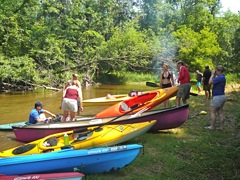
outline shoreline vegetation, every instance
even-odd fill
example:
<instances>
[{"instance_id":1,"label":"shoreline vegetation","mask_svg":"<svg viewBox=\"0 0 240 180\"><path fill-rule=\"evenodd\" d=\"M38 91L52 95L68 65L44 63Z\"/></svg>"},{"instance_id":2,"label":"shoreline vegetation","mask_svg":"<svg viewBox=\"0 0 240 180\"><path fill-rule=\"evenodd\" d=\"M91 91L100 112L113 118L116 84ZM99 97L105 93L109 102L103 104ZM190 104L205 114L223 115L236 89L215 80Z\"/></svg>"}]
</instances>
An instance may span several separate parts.
<instances>
[{"instance_id":1,"label":"shoreline vegetation","mask_svg":"<svg viewBox=\"0 0 240 180\"><path fill-rule=\"evenodd\" d=\"M88 175L87 180L96 179L178 179L233 179L240 179L240 166L239 162L240 156L240 112L238 111L240 107L239 103L240 97L240 85L236 83L227 83L226 92L228 99L226 103L224 111L225 123L225 128L222 132L218 130L214 131L205 130L203 127L210 124L210 101L204 99L204 95L189 98L190 110L188 120L180 127L175 129L160 131L156 133L147 133L140 137L130 141L127 143L138 143L144 145L144 149L133 163L126 167L117 171L109 173L94 175ZM208 115L198 115L200 111L206 111Z\"/></svg>"},{"instance_id":2,"label":"shoreline vegetation","mask_svg":"<svg viewBox=\"0 0 240 180\"><path fill-rule=\"evenodd\" d=\"M97 80L92 80L92 84L87 83L84 79L85 78L80 78L80 83L81 81L82 86L101 85L101 84L112 85L136 84L143 84L147 82L150 82L159 83L159 72L151 73L139 73L129 72L126 72L122 73L118 73L114 75L108 76L104 76L100 78ZM14 83L0 82L0 92L4 93L5 92L12 92L10 91L21 92L36 91L36 89L40 89L54 91L58 91L62 90L64 83L65 82L61 83L54 87L49 84L38 84L28 83L23 81L18 83ZM236 74L228 74L227 77L227 81L229 82L233 82L237 79L238 79ZM191 82L193 86L196 82L195 75L195 73L191 73ZM66 80L67 82L67 77Z\"/></svg>"}]
</instances>

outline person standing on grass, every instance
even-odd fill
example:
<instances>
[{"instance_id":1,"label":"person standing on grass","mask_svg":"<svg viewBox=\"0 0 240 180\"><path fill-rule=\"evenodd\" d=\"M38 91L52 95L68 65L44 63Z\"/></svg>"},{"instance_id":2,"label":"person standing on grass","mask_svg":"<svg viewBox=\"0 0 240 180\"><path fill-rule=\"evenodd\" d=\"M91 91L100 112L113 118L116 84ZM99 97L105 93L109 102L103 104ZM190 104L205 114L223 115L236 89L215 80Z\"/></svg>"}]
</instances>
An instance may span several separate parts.
<instances>
[{"instance_id":1,"label":"person standing on grass","mask_svg":"<svg viewBox=\"0 0 240 180\"><path fill-rule=\"evenodd\" d=\"M160 88L166 88L174 86L174 84L173 73L168 70L168 66L169 65L165 64L163 66L163 71L160 75ZM170 107L169 106L169 100L165 100L167 101L164 101L164 108Z\"/></svg>"},{"instance_id":2,"label":"person standing on grass","mask_svg":"<svg viewBox=\"0 0 240 180\"><path fill-rule=\"evenodd\" d=\"M203 85L203 89L205 92L205 98L206 100L210 100L211 96L211 85L209 84L209 80L211 76L212 73L211 72L209 66L205 66L205 72L204 70L202 81Z\"/></svg>"},{"instance_id":3,"label":"person standing on grass","mask_svg":"<svg viewBox=\"0 0 240 180\"><path fill-rule=\"evenodd\" d=\"M189 99L190 95L191 84L190 81L190 74L187 68L182 61L178 61L180 62L177 62L177 68L179 72L178 78L177 82L180 84L179 89L176 96L176 106L180 106L180 104L181 98L184 105L185 104L187 103L187 99Z\"/></svg>"},{"instance_id":4,"label":"person standing on grass","mask_svg":"<svg viewBox=\"0 0 240 180\"><path fill-rule=\"evenodd\" d=\"M210 130L215 130L216 126L215 128L216 118L218 118L219 119L220 125L219 129L223 131L224 125L223 108L226 101L225 89L226 83L226 78L224 74L223 73L223 68L221 65L217 65L215 69L215 72L213 72L209 80L209 84L212 85L213 85L212 92L212 99L210 104L211 108L211 113L210 117L211 121L211 125L204 128Z\"/></svg>"},{"instance_id":5,"label":"person standing on grass","mask_svg":"<svg viewBox=\"0 0 240 180\"><path fill-rule=\"evenodd\" d=\"M201 84L202 80L202 78L203 74L198 70L196 70L196 78L197 82L196 85L198 90L198 94L202 94Z\"/></svg>"}]
</instances>

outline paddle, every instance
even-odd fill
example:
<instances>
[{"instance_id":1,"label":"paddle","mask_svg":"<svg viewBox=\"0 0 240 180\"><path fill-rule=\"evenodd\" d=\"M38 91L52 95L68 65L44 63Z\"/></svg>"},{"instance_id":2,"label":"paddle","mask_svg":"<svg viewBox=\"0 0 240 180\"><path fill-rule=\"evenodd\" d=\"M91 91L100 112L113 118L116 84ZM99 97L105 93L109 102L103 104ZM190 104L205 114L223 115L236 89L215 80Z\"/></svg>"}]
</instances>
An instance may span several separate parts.
<instances>
[{"instance_id":1,"label":"paddle","mask_svg":"<svg viewBox=\"0 0 240 180\"><path fill-rule=\"evenodd\" d=\"M146 85L150 87L161 87L157 84L152 82L146 82ZM194 96L198 96L198 94L196 93L190 92L190 95Z\"/></svg>"}]
</instances>

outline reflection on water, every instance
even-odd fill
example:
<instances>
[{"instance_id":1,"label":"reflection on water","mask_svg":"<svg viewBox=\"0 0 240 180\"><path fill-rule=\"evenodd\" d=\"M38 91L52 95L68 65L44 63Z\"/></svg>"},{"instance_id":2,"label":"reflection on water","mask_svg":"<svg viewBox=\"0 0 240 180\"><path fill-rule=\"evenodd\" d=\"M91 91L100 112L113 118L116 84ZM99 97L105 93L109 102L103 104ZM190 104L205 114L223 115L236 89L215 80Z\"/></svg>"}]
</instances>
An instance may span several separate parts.
<instances>
[{"instance_id":1,"label":"reflection on water","mask_svg":"<svg viewBox=\"0 0 240 180\"><path fill-rule=\"evenodd\" d=\"M59 109L62 97L62 92L52 92L48 90L47 92L35 93L27 93L5 94L0 94L0 112L1 116L0 120L0 124L4 124L17 122L21 122L27 120L30 112L34 107L34 103L37 101L41 101L44 105L44 109L48 110L55 114L60 113L62 114L62 110ZM105 96L109 93L112 94L127 94L134 89L138 91L144 91L153 90L154 88L146 86L144 82L140 84L120 85L105 85L97 86L83 87L83 98L88 99L100 97ZM22 144L15 140L15 136L12 132L8 132L0 131L1 145L0 150L2 150ZM83 110L82 115L93 115L107 108L107 106L92 106L88 107L84 107L84 112Z\"/></svg>"}]
</instances>

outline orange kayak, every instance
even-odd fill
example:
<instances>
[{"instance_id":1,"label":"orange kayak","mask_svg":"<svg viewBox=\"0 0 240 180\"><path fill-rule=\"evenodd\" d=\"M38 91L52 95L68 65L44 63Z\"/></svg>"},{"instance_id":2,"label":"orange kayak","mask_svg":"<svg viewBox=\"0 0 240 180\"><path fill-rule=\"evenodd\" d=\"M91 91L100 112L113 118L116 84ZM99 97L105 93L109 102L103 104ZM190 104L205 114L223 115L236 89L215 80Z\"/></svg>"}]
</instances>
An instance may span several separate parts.
<instances>
[{"instance_id":1,"label":"orange kayak","mask_svg":"<svg viewBox=\"0 0 240 180\"><path fill-rule=\"evenodd\" d=\"M115 104L116 105L111 106L108 108L99 113L94 116L96 118L102 118L106 117L119 116L127 113L132 114L137 112L143 109L147 110L151 109L170 98L176 95L179 87L177 86L167 88L163 89L159 89L151 91L145 92L142 94L123 101Z\"/></svg>"}]
</instances>

